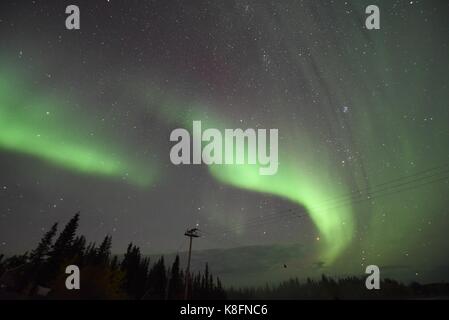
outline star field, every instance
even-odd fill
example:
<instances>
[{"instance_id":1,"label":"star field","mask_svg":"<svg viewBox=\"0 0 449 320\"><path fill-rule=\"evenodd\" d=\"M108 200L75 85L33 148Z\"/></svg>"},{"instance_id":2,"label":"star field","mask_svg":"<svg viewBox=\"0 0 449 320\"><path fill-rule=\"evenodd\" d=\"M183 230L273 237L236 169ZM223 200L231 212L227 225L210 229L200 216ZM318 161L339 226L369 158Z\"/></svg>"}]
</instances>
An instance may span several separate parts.
<instances>
[{"instance_id":1,"label":"star field","mask_svg":"<svg viewBox=\"0 0 449 320\"><path fill-rule=\"evenodd\" d=\"M404 268L397 276L412 279L447 278L449 243L445 234L448 226L449 98L449 5L444 1L376 1L381 10L381 30L367 30L364 23L367 1L196 1L193 5L180 1L77 1L81 14L81 30L68 31L64 26L66 1L26 2L12 1L0 4L0 251L10 253L29 249L54 221L66 222L76 211L81 210L81 231L95 242L111 233L115 252L123 252L131 240L149 253L178 251L186 228L197 226L204 232L195 249L225 248L249 245L299 244L305 248L303 256L298 256L304 275L318 263L338 274L362 273L365 265L376 264L396 273L398 264ZM174 166L169 160L170 132L178 127L191 128L193 120L201 120L206 128L279 128L279 172L273 177L260 176L252 166Z\"/></svg>"}]
</instances>

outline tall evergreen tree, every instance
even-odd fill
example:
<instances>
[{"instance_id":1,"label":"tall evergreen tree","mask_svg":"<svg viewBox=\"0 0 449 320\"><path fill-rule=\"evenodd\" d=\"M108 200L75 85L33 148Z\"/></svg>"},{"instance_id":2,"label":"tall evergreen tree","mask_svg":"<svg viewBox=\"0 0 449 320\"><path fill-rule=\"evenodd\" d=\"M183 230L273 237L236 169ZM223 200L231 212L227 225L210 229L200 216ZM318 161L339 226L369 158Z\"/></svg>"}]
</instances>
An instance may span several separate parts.
<instances>
[{"instance_id":1,"label":"tall evergreen tree","mask_svg":"<svg viewBox=\"0 0 449 320\"><path fill-rule=\"evenodd\" d=\"M165 299L166 295L167 275L163 256L157 262L151 269L149 273L148 280L150 287L148 291L150 295L148 296L152 299L161 299L159 300Z\"/></svg>"},{"instance_id":2,"label":"tall evergreen tree","mask_svg":"<svg viewBox=\"0 0 449 320\"><path fill-rule=\"evenodd\" d=\"M179 255L176 255L175 261L173 263L172 267L170 271L168 299L180 299L182 298L182 294L183 284L182 277L180 271L180 260Z\"/></svg>"},{"instance_id":3,"label":"tall evergreen tree","mask_svg":"<svg viewBox=\"0 0 449 320\"><path fill-rule=\"evenodd\" d=\"M47 273L45 269L46 265L52 246L53 239L56 235L58 223L54 223L50 229L50 230L46 232L40 241L37 246L30 254L29 258L29 262L23 276L31 285L33 287L41 282L45 281L45 274Z\"/></svg>"},{"instance_id":4,"label":"tall evergreen tree","mask_svg":"<svg viewBox=\"0 0 449 320\"><path fill-rule=\"evenodd\" d=\"M82 267L86 262L86 238L83 236L77 236L74 240L72 245L69 251L69 256L72 256L74 260L73 259L73 263L80 267Z\"/></svg>"},{"instance_id":5,"label":"tall evergreen tree","mask_svg":"<svg viewBox=\"0 0 449 320\"><path fill-rule=\"evenodd\" d=\"M57 230L58 223L54 223L48 232L46 232L36 248L30 254L30 263L33 265L39 265L43 262L45 257L50 253L51 248L53 239L56 234Z\"/></svg>"},{"instance_id":6,"label":"tall evergreen tree","mask_svg":"<svg viewBox=\"0 0 449 320\"><path fill-rule=\"evenodd\" d=\"M105 264L109 261L110 253L111 255L112 238L111 236L106 236L98 249L97 256L97 263L101 264Z\"/></svg>"},{"instance_id":7,"label":"tall evergreen tree","mask_svg":"<svg viewBox=\"0 0 449 320\"><path fill-rule=\"evenodd\" d=\"M79 222L79 213L78 211L67 224L57 239L53 247L52 256L57 257L61 257L70 252L74 241Z\"/></svg>"},{"instance_id":8,"label":"tall evergreen tree","mask_svg":"<svg viewBox=\"0 0 449 320\"><path fill-rule=\"evenodd\" d=\"M44 281L48 282L56 277L63 261L73 258L73 245L79 221L79 212L74 215L74 216L67 224L53 245L52 249L49 253L49 258L48 265L43 276Z\"/></svg>"},{"instance_id":9,"label":"tall evergreen tree","mask_svg":"<svg viewBox=\"0 0 449 320\"><path fill-rule=\"evenodd\" d=\"M147 281L149 260L147 259L142 259L140 249L136 246L131 243L128 246L127 251L121 264L121 270L125 273L125 277L123 285L125 290L130 297L134 298L139 299L145 294Z\"/></svg>"}]
</instances>

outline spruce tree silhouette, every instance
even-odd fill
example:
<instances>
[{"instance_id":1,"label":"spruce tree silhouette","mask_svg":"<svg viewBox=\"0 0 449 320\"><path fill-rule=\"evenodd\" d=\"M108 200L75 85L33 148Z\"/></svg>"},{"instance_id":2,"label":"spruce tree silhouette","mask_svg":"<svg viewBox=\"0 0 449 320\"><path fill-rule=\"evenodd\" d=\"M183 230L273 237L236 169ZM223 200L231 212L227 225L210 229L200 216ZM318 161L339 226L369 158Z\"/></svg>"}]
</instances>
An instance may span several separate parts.
<instances>
[{"instance_id":1,"label":"spruce tree silhouette","mask_svg":"<svg viewBox=\"0 0 449 320\"><path fill-rule=\"evenodd\" d=\"M74 264L75 264L81 267L85 262L85 258L86 240L84 236L78 236L73 240L72 250L71 250L75 258L74 259Z\"/></svg>"},{"instance_id":2,"label":"spruce tree silhouette","mask_svg":"<svg viewBox=\"0 0 449 320\"><path fill-rule=\"evenodd\" d=\"M54 245L51 253L51 257L61 257L66 254L71 253L72 246L75 238L79 222L79 212L74 215L74 216L67 224L57 239Z\"/></svg>"},{"instance_id":3,"label":"spruce tree silhouette","mask_svg":"<svg viewBox=\"0 0 449 320\"><path fill-rule=\"evenodd\" d=\"M109 260L110 254L111 256L112 237L110 236L106 236L98 249L96 263L99 264L107 264Z\"/></svg>"},{"instance_id":4,"label":"spruce tree silhouette","mask_svg":"<svg viewBox=\"0 0 449 320\"><path fill-rule=\"evenodd\" d=\"M123 287L130 297L134 299L139 299L144 296L146 291L149 263L149 259L142 259L141 253L139 248L131 243L130 243L121 264L121 270L125 273L125 277Z\"/></svg>"},{"instance_id":5,"label":"spruce tree silhouette","mask_svg":"<svg viewBox=\"0 0 449 320\"><path fill-rule=\"evenodd\" d=\"M77 212L67 224L53 245L52 249L49 253L49 257L47 269L44 276L44 281L50 281L56 277L62 267L63 260L67 260L73 256L73 245L75 237L79 222L79 212Z\"/></svg>"},{"instance_id":6,"label":"spruce tree silhouette","mask_svg":"<svg viewBox=\"0 0 449 320\"><path fill-rule=\"evenodd\" d=\"M42 264L47 256L50 252L52 246L53 238L55 237L57 230L58 223L54 223L49 231L44 234L37 247L30 254L30 262L33 266L37 266Z\"/></svg>"},{"instance_id":7,"label":"spruce tree silhouette","mask_svg":"<svg viewBox=\"0 0 449 320\"><path fill-rule=\"evenodd\" d=\"M45 273L45 264L50 253L52 247L52 243L57 231L58 223L54 223L48 232L46 232L40 241L37 247L30 253L30 257L29 270L26 271L24 275L27 279L30 284L31 292L33 292L36 286L40 284L46 279L41 276Z\"/></svg>"},{"instance_id":8,"label":"spruce tree silhouette","mask_svg":"<svg viewBox=\"0 0 449 320\"><path fill-rule=\"evenodd\" d=\"M168 289L168 299L182 299L183 295L183 289L184 287L182 277L180 271L180 260L179 255L176 255L176 257L174 261L171 269L170 272L169 284Z\"/></svg>"},{"instance_id":9,"label":"spruce tree silhouette","mask_svg":"<svg viewBox=\"0 0 449 320\"><path fill-rule=\"evenodd\" d=\"M167 275L164 260L162 256L151 269L148 276L149 287L148 294L149 294L148 298L152 299L159 300L165 299L165 295L167 282Z\"/></svg>"}]
</instances>

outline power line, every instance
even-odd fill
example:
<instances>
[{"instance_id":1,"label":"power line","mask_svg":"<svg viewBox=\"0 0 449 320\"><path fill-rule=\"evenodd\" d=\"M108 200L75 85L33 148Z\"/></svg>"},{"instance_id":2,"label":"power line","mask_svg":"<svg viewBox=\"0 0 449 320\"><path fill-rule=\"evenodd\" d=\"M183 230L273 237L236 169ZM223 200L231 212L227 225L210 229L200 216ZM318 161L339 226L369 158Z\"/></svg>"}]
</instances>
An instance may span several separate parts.
<instances>
[{"instance_id":1,"label":"power line","mask_svg":"<svg viewBox=\"0 0 449 320\"><path fill-rule=\"evenodd\" d=\"M360 200L364 201L374 199L376 195L381 192L399 187L404 186L425 180L439 175L444 174L449 171L449 169L439 172L409 181L389 186L388 186L391 182L395 182L399 180L407 179L411 177L418 175L414 174L410 176L398 178L391 181L379 184L374 187L368 195L359 193L357 194L352 193L346 196L346 199L342 199L330 204L332 209L338 204L339 206L350 203L356 200ZM323 210L323 205L331 199L327 200L323 201L323 203L309 208L308 207L309 211L319 211ZM267 220L274 216L276 216L280 213L274 213L263 217L261 220L268 218ZM429 170L423 171L418 174L433 171L435 168ZM385 188L375 189L379 186L386 186ZM366 196L366 199L358 199ZM301 212L305 212L305 210L301 210ZM326 210L330 207L325 207ZM364 189L360 189L361 192ZM364 188L367 190L369 188Z\"/></svg>"},{"instance_id":2,"label":"power line","mask_svg":"<svg viewBox=\"0 0 449 320\"><path fill-rule=\"evenodd\" d=\"M403 176L375 185L373 188L376 188L380 187L399 181L404 180L425 174L426 174L435 170L446 168L441 173L445 172L444 173L449 171L449 163L445 163L445 164L440 165L424 170L419 171L413 174L405 176ZM352 194L359 193L359 194L364 191L369 191L373 187L369 186L366 186L368 187L361 188L350 192L349 194ZM348 193L344 195L340 195L326 200L324 201L333 201L338 200L343 197L344 198L348 197Z\"/></svg>"},{"instance_id":3,"label":"power line","mask_svg":"<svg viewBox=\"0 0 449 320\"><path fill-rule=\"evenodd\" d=\"M379 184L372 188L368 187L352 192L344 198L341 196L326 200L323 203L334 201L335 203L330 206L323 208L322 204L311 208L310 210L318 211L329 210L348 205L350 203L357 203L372 200L410 190L449 179L449 176L440 177L420 184L415 184L428 179L443 174L449 171L449 169L442 170L433 174L423 176L419 178L397 184L392 184L392 183L420 176L429 173L438 169L447 167L449 165L447 164L421 171L411 175L401 177ZM251 219L249 223L232 228L225 229L230 235L243 228L247 228L261 226L270 222L274 219L279 217L279 213L292 212L292 209L288 209L265 216L257 221L259 219L255 218ZM396 190L392 190L392 192L382 193L391 189L401 188L399 187L406 187ZM366 190L370 190L371 192L365 195L360 192ZM386 186L385 188L375 189L380 186ZM335 202L339 197L341 200Z\"/></svg>"},{"instance_id":4,"label":"power line","mask_svg":"<svg viewBox=\"0 0 449 320\"><path fill-rule=\"evenodd\" d=\"M391 189L412 184L415 182L419 182L436 176L440 176L441 174L445 174L449 172L449 169L430 175L421 177L413 180L392 185L386 185L385 183L381 184L386 187L378 189L374 189L367 194L359 193L351 196L347 196L346 199L341 199L332 204L333 205L341 203L339 202L346 203L350 200L356 200L361 197L367 196L369 197L373 194L385 191ZM318 209L319 208L323 207L323 204L322 204L313 207L312 206L310 210Z\"/></svg>"},{"instance_id":5,"label":"power line","mask_svg":"<svg viewBox=\"0 0 449 320\"><path fill-rule=\"evenodd\" d=\"M405 180L431 172L435 170L448 167L449 164L444 164L406 176L403 176L377 185L373 187L367 187L353 191L348 194L330 198L315 206L308 208L311 211L321 211L324 209L321 209L326 203L331 202L328 204L334 207L338 204L339 206L352 203L362 197L367 196L367 199L360 199L363 201L373 199L373 194L397 187L406 185L433 177L434 176L449 172L449 168L433 174L425 176L409 181L389 186L389 184L403 180ZM279 215L286 212L293 212L292 208L266 215L260 218L252 218L244 223L246 224L228 228L231 232L251 226L254 223L258 223L264 221L267 223L272 220L279 218ZM364 191L369 191L371 193L367 195L362 193ZM306 213L305 209L301 209L300 213ZM382 186L385 186L385 188L378 189Z\"/></svg>"}]
</instances>

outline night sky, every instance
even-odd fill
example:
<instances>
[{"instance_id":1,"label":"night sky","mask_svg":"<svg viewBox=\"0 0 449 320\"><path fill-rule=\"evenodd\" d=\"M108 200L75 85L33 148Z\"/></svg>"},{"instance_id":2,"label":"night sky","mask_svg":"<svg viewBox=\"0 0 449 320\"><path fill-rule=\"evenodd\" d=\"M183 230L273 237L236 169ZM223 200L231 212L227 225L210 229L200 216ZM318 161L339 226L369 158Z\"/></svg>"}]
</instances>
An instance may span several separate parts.
<instances>
[{"instance_id":1,"label":"night sky","mask_svg":"<svg viewBox=\"0 0 449 320\"><path fill-rule=\"evenodd\" d=\"M194 243L197 250L257 245L265 245L275 265L277 248L301 246L301 254L288 256L288 266L300 265L302 274L324 267L338 274L363 273L366 266L373 263L387 270L401 270L396 276L419 281L449 280L449 125L449 1L273 1L257 0L210 1L79 0L73 1L0 1L0 252L16 253L31 249L53 222L66 223L75 212L81 211L80 232L90 240L99 242L107 234L113 235L113 252L122 253L130 241L140 246L144 254L166 253L186 250L185 229L198 226L204 235ZM205 128L279 128L279 170L275 176L260 176L255 165L174 166L169 159L171 130L181 127L191 130L193 120L201 120ZM77 3L81 12L81 30L65 29L65 6ZM365 8L374 3L381 9L381 30L365 29Z\"/></svg>"}]
</instances>

